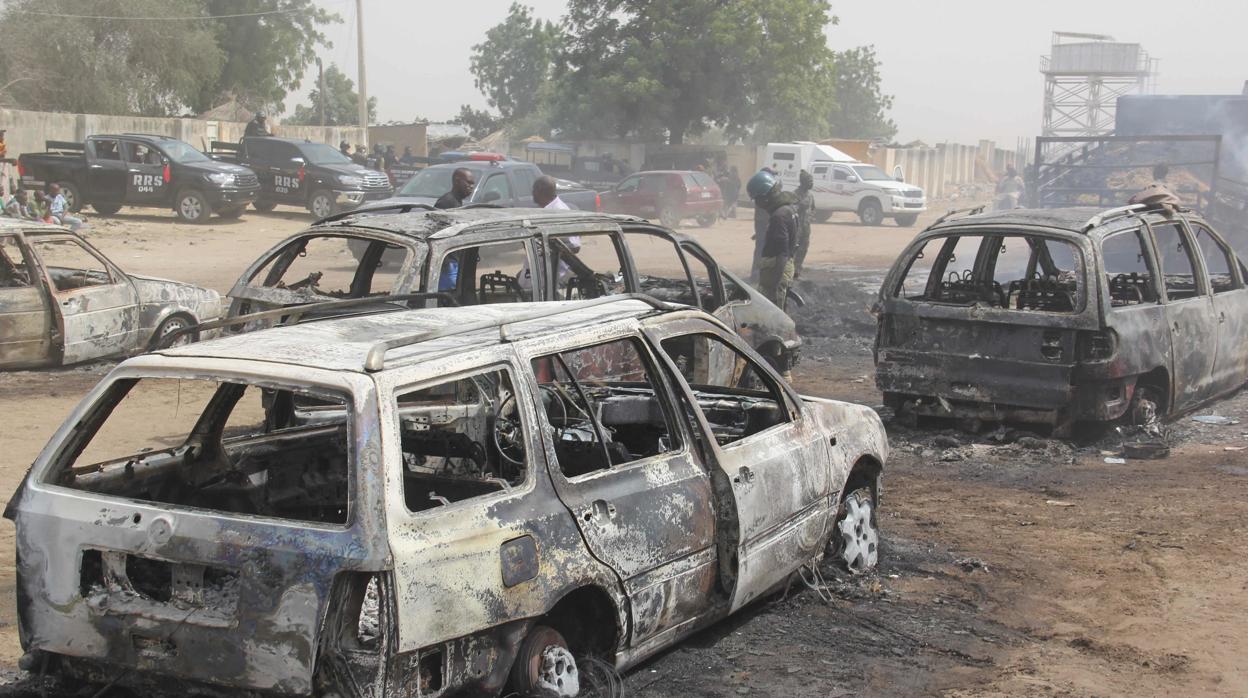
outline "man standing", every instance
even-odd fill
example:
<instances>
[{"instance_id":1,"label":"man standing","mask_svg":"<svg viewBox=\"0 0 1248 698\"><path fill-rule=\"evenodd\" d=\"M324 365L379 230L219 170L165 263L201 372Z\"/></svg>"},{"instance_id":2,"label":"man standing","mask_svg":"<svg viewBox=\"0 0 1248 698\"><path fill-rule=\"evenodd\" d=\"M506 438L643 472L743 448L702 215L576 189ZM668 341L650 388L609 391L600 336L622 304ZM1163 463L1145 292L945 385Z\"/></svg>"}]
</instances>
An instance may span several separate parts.
<instances>
[{"instance_id":1,"label":"man standing","mask_svg":"<svg viewBox=\"0 0 1248 698\"><path fill-rule=\"evenodd\" d=\"M754 209L754 234L751 238L754 242L750 279L752 283L757 281L758 277L759 262L761 258L763 245L765 241L769 215L767 211L756 205ZM780 187L782 183L775 170L769 167L763 167L758 174L767 173L775 179L775 186ZM753 199L753 195L749 192L747 182L747 196Z\"/></svg>"},{"instance_id":2,"label":"man standing","mask_svg":"<svg viewBox=\"0 0 1248 698\"><path fill-rule=\"evenodd\" d=\"M558 197L557 190L557 181L549 175L542 175L535 180L532 189L532 197L537 206L547 209L571 210L569 206Z\"/></svg>"},{"instance_id":3,"label":"man standing","mask_svg":"<svg viewBox=\"0 0 1248 698\"><path fill-rule=\"evenodd\" d=\"M762 211L766 225L758 265L758 288L770 301L784 310L788 289L794 274L793 257L799 226L794 196L790 193L781 191L780 178L767 171L760 171L751 178L747 185L747 193L754 201L757 209Z\"/></svg>"},{"instance_id":4,"label":"man standing","mask_svg":"<svg viewBox=\"0 0 1248 698\"><path fill-rule=\"evenodd\" d=\"M339 149L341 153L345 156L349 158L351 157L351 150L350 145L346 140L341 140L339 145Z\"/></svg>"},{"instance_id":5,"label":"man standing","mask_svg":"<svg viewBox=\"0 0 1248 698\"><path fill-rule=\"evenodd\" d=\"M416 163L417 159L412 150L412 146L405 146L404 150L399 162L404 165L412 165Z\"/></svg>"},{"instance_id":6,"label":"man standing","mask_svg":"<svg viewBox=\"0 0 1248 698\"><path fill-rule=\"evenodd\" d=\"M441 197L435 202L435 208L442 209L457 208L463 205L464 201L471 197L475 188L475 178L471 170L462 167L456 169L452 175L452 189Z\"/></svg>"},{"instance_id":7,"label":"man standing","mask_svg":"<svg viewBox=\"0 0 1248 698\"><path fill-rule=\"evenodd\" d=\"M557 181L549 175L544 175L537 178L534 182L531 193L535 204L543 209L558 210L571 210L571 207L559 198L557 192ZM527 257L517 275L517 283L522 289L529 291L532 287L532 279ZM580 253L581 245L581 236L566 236L558 239L574 254ZM571 274L571 269L561 258L559 262L557 284L563 282Z\"/></svg>"},{"instance_id":8,"label":"man standing","mask_svg":"<svg viewBox=\"0 0 1248 698\"><path fill-rule=\"evenodd\" d=\"M994 210L1011 210L1021 207L1021 200L1025 190L1024 182L1013 165L1007 165L1005 175L996 185L994 206Z\"/></svg>"},{"instance_id":9,"label":"man standing","mask_svg":"<svg viewBox=\"0 0 1248 698\"><path fill-rule=\"evenodd\" d=\"M256 113L252 120L246 126L244 135L247 137L257 137L270 136L271 134L267 126L267 118L265 112L261 111Z\"/></svg>"},{"instance_id":10,"label":"man standing","mask_svg":"<svg viewBox=\"0 0 1248 698\"><path fill-rule=\"evenodd\" d=\"M809 248L811 233L811 223L815 210L815 202L812 191L814 185L813 176L804 169L799 172L799 186L795 193L798 221L798 234L795 246L794 270L793 279L800 278L805 258Z\"/></svg>"}]
</instances>

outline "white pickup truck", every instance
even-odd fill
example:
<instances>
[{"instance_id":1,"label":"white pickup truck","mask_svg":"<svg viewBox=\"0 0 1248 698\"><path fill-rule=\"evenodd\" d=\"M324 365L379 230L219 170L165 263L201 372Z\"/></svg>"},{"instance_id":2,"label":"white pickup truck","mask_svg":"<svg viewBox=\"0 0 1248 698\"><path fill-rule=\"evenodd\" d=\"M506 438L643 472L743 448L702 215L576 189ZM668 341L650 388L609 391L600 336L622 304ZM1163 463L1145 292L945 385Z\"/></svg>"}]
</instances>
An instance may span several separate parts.
<instances>
[{"instance_id":1,"label":"white pickup truck","mask_svg":"<svg viewBox=\"0 0 1248 698\"><path fill-rule=\"evenodd\" d=\"M922 189L889 175L876 166L860 162L833 147L810 142L768 143L762 162L779 173L787 190L795 190L799 182L799 172L804 169L813 175L815 186L816 221L825 222L836 212L854 212L865 225L879 225L887 218L893 218L899 226L912 226L928 206Z\"/></svg>"}]
</instances>

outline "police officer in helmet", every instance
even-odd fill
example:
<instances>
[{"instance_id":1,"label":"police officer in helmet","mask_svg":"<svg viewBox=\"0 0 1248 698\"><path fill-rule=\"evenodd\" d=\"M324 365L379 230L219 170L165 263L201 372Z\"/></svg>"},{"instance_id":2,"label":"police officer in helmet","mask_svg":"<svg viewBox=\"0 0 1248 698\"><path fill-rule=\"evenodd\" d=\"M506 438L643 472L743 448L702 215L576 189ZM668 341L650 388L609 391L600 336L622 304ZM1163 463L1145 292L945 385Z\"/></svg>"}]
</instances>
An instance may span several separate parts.
<instances>
[{"instance_id":1,"label":"police officer in helmet","mask_svg":"<svg viewBox=\"0 0 1248 698\"><path fill-rule=\"evenodd\" d=\"M792 282L794 273L794 258L799 232L799 223L795 196L791 193L782 191L780 178L769 170L762 170L751 177L746 187L747 193L761 212L756 217L756 236L762 236L758 262L758 289L782 310L785 306L788 289Z\"/></svg>"}]
</instances>

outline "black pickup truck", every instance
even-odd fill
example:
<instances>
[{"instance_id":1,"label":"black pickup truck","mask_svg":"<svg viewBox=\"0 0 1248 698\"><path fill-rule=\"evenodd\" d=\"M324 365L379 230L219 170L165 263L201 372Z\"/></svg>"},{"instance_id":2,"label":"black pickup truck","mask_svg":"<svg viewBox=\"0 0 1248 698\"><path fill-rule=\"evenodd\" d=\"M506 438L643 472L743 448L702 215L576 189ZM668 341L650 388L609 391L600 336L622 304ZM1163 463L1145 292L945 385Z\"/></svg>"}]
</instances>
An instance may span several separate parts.
<instances>
[{"instance_id":1,"label":"black pickup truck","mask_svg":"<svg viewBox=\"0 0 1248 698\"><path fill-rule=\"evenodd\" d=\"M244 138L238 143L212 141L210 152L215 159L247 166L258 175L261 186L261 192L254 205L257 210L268 211L281 204L305 207L319 219L364 203L389 198L394 190L386 174L360 166L335 148L325 144L296 139L257 136Z\"/></svg>"},{"instance_id":2,"label":"black pickup truck","mask_svg":"<svg viewBox=\"0 0 1248 698\"><path fill-rule=\"evenodd\" d=\"M204 223L215 212L226 218L237 218L257 196L260 188L256 175L247 168L215 161L185 142L162 135L124 134L89 136L85 142L46 141L44 153L24 153L17 159L21 186L28 189L42 188L51 183L59 184L71 210L76 211L89 204L100 214L111 215L126 206L171 208L181 219L194 223Z\"/></svg>"}]
</instances>

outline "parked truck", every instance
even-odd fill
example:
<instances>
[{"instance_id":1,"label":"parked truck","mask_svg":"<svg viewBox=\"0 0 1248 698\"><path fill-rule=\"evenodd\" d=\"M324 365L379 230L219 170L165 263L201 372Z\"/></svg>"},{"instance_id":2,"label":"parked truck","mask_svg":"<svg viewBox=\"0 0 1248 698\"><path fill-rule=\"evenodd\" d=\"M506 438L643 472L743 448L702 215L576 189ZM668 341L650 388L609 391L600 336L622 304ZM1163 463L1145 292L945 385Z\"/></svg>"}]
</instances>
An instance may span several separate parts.
<instances>
[{"instance_id":1,"label":"parked truck","mask_svg":"<svg viewBox=\"0 0 1248 698\"><path fill-rule=\"evenodd\" d=\"M52 183L59 184L71 211L77 211L89 204L101 215L114 215L124 206L171 208L183 221L205 223L214 212L225 218L237 218L258 195L259 185L256 174L246 167L215 161L185 142L164 135L125 134L89 136L85 142L46 141L47 152L22 154L17 161L22 188L41 189Z\"/></svg>"},{"instance_id":2,"label":"parked truck","mask_svg":"<svg viewBox=\"0 0 1248 698\"><path fill-rule=\"evenodd\" d=\"M385 173L361 166L332 146L305 140L267 136L245 137L238 143L215 141L211 143L211 154L215 159L247 166L256 172L260 182L261 191L254 205L258 211L271 211L277 204L292 205L307 208L318 219L371 202L392 197L394 189Z\"/></svg>"},{"instance_id":3,"label":"parked truck","mask_svg":"<svg viewBox=\"0 0 1248 698\"><path fill-rule=\"evenodd\" d=\"M856 213L864 225L879 225L887 218L892 218L899 226L912 226L926 209L926 198L923 190L891 176L876 166L858 161L834 147L808 142L768 143L762 165L774 168L784 182L785 190L797 189L801 169L810 172L814 179L814 193L817 221L826 222L836 212Z\"/></svg>"}]
</instances>

